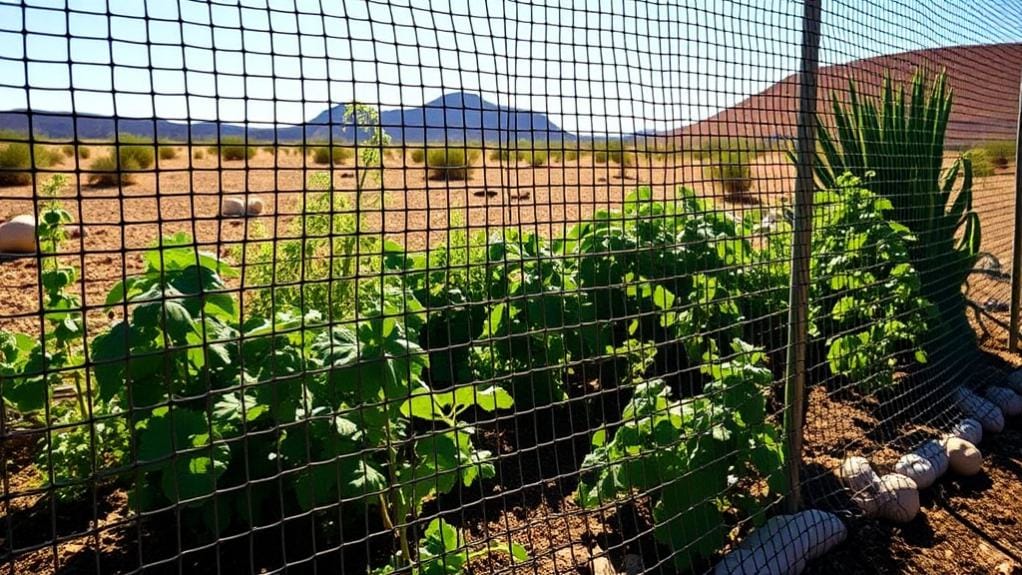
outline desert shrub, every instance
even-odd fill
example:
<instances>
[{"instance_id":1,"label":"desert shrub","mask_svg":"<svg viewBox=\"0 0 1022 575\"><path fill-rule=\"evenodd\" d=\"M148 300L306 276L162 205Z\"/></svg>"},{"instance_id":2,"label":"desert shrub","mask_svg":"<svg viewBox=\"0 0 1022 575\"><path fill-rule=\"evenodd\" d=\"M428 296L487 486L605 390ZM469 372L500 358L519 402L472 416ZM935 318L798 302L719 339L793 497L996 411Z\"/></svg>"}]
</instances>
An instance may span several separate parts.
<instances>
[{"instance_id":1,"label":"desert shrub","mask_svg":"<svg viewBox=\"0 0 1022 575\"><path fill-rule=\"evenodd\" d=\"M131 172L142 169L133 157L128 157L109 155L98 158L91 164L90 169L93 173L88 174L88 184L97 187L112 187L120 185L130 185L135 182Z\"/></svg>"},{"instance_id":2,"label":"desert shrub","mask_svg":"<svg viewBox=\"0 0 1022 575\"><path fill-rule=\"evenodd\" d=\"M550 163L560 163L563 159L564 153L560 151L550 151L548 154Z\"/></svg>"},{"instance_id":3,"label":"desert shrub","mask_svg":"<svg viewBox=\"0 0 1022 575\"><path fill-rule=\"evenodd\" d=\"M257 152L257 148L246 144L243 137L238 136L228 136L222 138L219 148L219 153L222 160L227 161L240 161L253 158Z\"/></svg>"},{"instance_id":4,"label":"desert shrub","mask_svg":"<svg viewBox=\"0 0 1022 575\"><path fill-rule=\"evenodd\" d=\"M966 154L972 161L973 177L987 177L995 175L996 171L995 161L993 159L987 149L981 147L969 150Z\"/></svg>"},{"instance_id":5,"label":"desert shrub","mask_svg":"<svg viewBox=\"0 0 1022 575\"><path fill-rule=\"evenodd\" d=\"M611 162L619 165L623 167L629 167L637 164L637 155L636 153L618 149L619 150L611 150L607 152L607 159Z\"/></svg>"},{"instance_id":6,"label":"desert shrub","mask_svg":"<svg viewBox=\"0 0 1022 575\"><path fill-rule=\"evenodd\" d=\"M411 151L411 158L412 162L417 163L422 163L425 161L426 151L424 148L416 148Z\"/></svg>"},{"instance_id":7,"label":"desert shrub","mask_svg":"<svg viewBox=\"0 0 1022 575\"><path fill-rule=\"evenodd\" d=\"M72 145L65 145L61 147L61 152L65 157L72 158L75 154L75 147Z\"/></svg>"},{"instance_id":8,"label":"desert shrub","mask_svg":"<svg viewBox=\"0 0 1022 575\"><path fill-rule=\"evenodd\" d=\"M45 168L56 164L60 159L59 154L41 145L35 145L30 149L28 142L12 142L0 147L0 186L31 185L32 179L30 171L20 171L29 170L34 159L36 168Z\"/></svg>"},{"instance_id":9,"label":"desert shrub","mask_svg":"<svg viewBox=\"0 0 1022 575\"><path fill-rule=\"evenodd\" d=\"M160 146L158 150L159 158L162 160L169 160L173 159L177 157L177 151L176 147L170 146Z\"/></svg>"},{"instance_id":10,"label":"desert shrub","mask_svg":"<svg viewBox=\"0 0 1022 575\"><path fill-rule=\"evenodd\" d=\"M474 149L456 148L436 148L428 150L426 165L431 169L434 178L442 180L464 180L469 178L473 170L472 165L477 159L480 151Z\"/></svg>"},{"instance_id":11,"label":"desert shrub","mask_svg":"<svg viewBox=\"0 0 1022 575\"><path fill-rule=\"evenodd\" d=\"M501 150L496 150L491 153L491 159L506 162L510 162L529 161L532 152L522 149L503 149Z\"/></svg>"},{"instance_id":12,"label":"desert shrub","mask_svg":"<svg viewBox=\"0 0 1022 575\"><path fill-rule=\"evenodd\" d=\"M315 147L313 154L313 162L317 164L325 165L329 164L338 165L354 157L354 153L350 148L338 146L332 148L325 146Z\"/></svg>"},{"instance_id":13,"label":"desert shrub","mask_svg":"<svg viewBox=\"0 0 1022 575\"><path fill-rule=\"evenodd\" d=\"M604 150L597 150L593 152L593 159L594 163L601 164L606 164L609 160L609 152Z\"/></svg>"},{"instance_id":14,"label":"desert shrub","mask_svg":"<svg viewBox=\"0 0 1022 575\"><path fill-rule=\"evenodd\" d=\"M31 157L28 144L20 142L12 142L0 148L0 186L14 186L31 184L32 180L31 173L27 171L12 171L16 170L28 170L31 163Z\"/></svg>"},{"instance_id":15,"label":"desert shrub","mask_svg":"<svg viewBox=\"0 0 1022 575\"><path fill-rule=\"evenodd\" d=\"M200 160L204 158L205 154L203 150L199 149L200 150L195 150L193 153L193 159Z\"/></svg>"},{"instance_id":16,"label":"desert shrub","mask_svg":"<svg viewBox=\"0 0 1022 575\"><path fill-rule=\"evenodd\" d=\"M575 150L568 150L563 153L563 158L565 162L574 161L578 160L579 156L579 152Z\"/></svg>"},{"instance_id":17,"label":"desert shrub","mask_svg":"<svg viewBox=\"0 0 1022 575\"><path fill-rule=\"evenodd\" d=\"M1006 168L1015 159L1016 151L1015 143L1010 140L1001 140L997 141L991 141L983 143L980 147L989 157L994 167L1001 169Z\"/></svg>"},{"instance_id":18,"label":"desert shrub","mask_svg":"<svg viewBox=\"0 0 1022 575\"><path fill-rule=\"evenodd\" d=\"M273 155L277 154L276 153L276 149L272 146L265 146L261 148L261 149L268 154Z\"/></svg>"},{"instance_id":19,"label":"desert shrub","mask_svg":"<svg viewBox=\"0 0 1022 575\"><path fill-rule=\"evenodd\" d=\"M83 146L79 146L77 150L78 157L81 159L89 159L91 156L91 148Z\"/></svg>"},{"instance_id":20,"label":"desert shrub","mask_svg":"<svg viewBox=\"0 0 1022 575\"><path fill-rule=\"evenodd\" d=\"M529 165L533 167L541 167L547 164L549 159L549 156L547 152L542 150L534 150L528 154L527 160Z\"/></svg>"},{"instance_id":21,"label":"desert shrub","mask_svg":"<svg viewBox=\"0 0 1022 575\"><path fill-rule=\"evenodd\" d=\"M118 152L118 156L122 171L126 170L130 171L143 170L147 169L153 166L155 159L154 146L143 139L134 136L126 135L119 136Z\"/></svg>"},{"instance_id":22,"label":"desert shrub","mask_svg":"<svg viewBox=\"0 0 1022 575\"><path fill-rule=\"evenodd\" d=\"M748 152L734 151L721 151L716 154L705 167L705 174L707 178L720 183L725 195L735 198L743 197L752 187L752 178Z\"/></svg>"},{"instance_id":23,"label":"desert shrub","mask_svg":"<svg viewBox=\"0 0 1022 575\"><path fill-rule=\"evenodd\" d=\"M350 160L354 158L354 152L351 148L339 146L334 146L331 152L331 157L333 164L337 165Z\"/></svg>"}]
</instances>

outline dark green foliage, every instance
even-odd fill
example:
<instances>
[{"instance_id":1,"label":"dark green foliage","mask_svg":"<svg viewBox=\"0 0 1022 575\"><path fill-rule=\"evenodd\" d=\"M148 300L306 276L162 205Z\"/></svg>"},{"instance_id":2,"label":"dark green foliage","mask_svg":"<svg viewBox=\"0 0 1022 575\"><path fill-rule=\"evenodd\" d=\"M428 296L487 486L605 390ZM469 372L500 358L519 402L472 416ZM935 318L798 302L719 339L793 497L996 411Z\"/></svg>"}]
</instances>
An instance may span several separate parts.
<instances>
[{"instance_id":1,"label":"dark green foliage","mask_svg":"<svg viewBox=\"0 0 1022 575\"><path fill-rule=\"evenodd\" d=\"M703 394L681 400L673 398L670 388L660 379L638 383L616 429L600 428L592 436L593 451L585 458L576 500L584 507L596 508L639 493L651 498L655 537L673 550L676 566L687 570L696 558L709 558L727 542L728 527L723 510L736 507L759 522L762 507L787 491L783 472L784 454L779 430L767 420L767 395L774 376L763 365L764 353L736 339L732 344L733 355L721 358L711 354L701 370L709 379ZM745 485L764 479L769 488L755 495L732 488L729 482Z\"/></svg>"},{"instance_id":2,"label":"dark green foliage","mask_svg":"<svg viewBox=\"0 0 1022 575\"><path fill-rule=\"evenodd\" d=\"M845 104L835 93L832 97L834 129L828 128L822 118L818 132L820 149L816 157L815 171L821 190L837 190L839 177L847 171L861 180L864 187L892 204L888 217L906 227L915 240L908 246L912 265L919 274L923 296L935 306L940 321L931 326L935 331L932 341L943 346L953 340L968 347L974 345L974 337L965 317L965 300L962 287L979 254L981 239L980 220L972 205L973 164L967 155L958 159L947 169L943 169L946 131L953 100L946 74L942 73L931 83L924 72L917 72L912 82L910 95L906 97L904 87L897 87L887 78L878 99L860 95L854 82L850 83Z\"/></svg>"},{"instance_id":3,"label":"dark green foliage","mask_svg":"<svg viewBox=\"0 0 1022 575\"><path fill-rule=\"evenodd\" d=\"M906 362L902 356L907 355L920 362L926 362L926 355L919 346L923 343L932 311L929 303L922 297L919 277L911 262L908 248L915 240L904 226L884 219L884 214L892 209L891 202L860 187L861 182L849 174L838 179L838 189L831 192L817 192L815 200L810 318L814 335L825 337L828 348L828 362L832 371L862 385L864 390L893 386L895 369Z\"/></svg>"}]
</instances>

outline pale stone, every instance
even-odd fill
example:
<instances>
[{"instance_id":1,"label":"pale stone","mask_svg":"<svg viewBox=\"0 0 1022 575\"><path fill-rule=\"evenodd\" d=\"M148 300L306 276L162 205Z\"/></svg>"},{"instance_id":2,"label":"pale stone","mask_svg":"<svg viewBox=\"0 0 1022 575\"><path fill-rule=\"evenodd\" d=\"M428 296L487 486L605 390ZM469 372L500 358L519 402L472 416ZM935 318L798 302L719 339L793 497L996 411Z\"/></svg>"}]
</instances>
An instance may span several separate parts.
<instances>
[{"instance_id":1,"label":"pale stone","mask_svg":"<svg viewBox=\"0 0 1022 575\"><path fill-rule=\"evenodd\" d=\"M966 418L959 422L951 431L951 435L962 439L976 445L982 442L983 436L983 429L982 425L979 421L972 418Z\"/></svg>"},{"instance_id":2,"label":"pale stone","mask_svg":"<svg viewBox=\"0 0 1022 575\"><path fill-rule=\"evenodd\" d=\"M243 217L246 213L246 206L244 200L237 198L225 198L222 205L221 215L225 217Z\"/></svg>"},{"instance_id":3,"label":"pale stone","mask_svg":"<svg viewBox=\"0 0 1022 575\"><path fill-rule=\"evenodd\" d=\"M1022 397L1010 389L997 386L992 386L986 389L984 394L987 399L994 404L999 407L1005 416L1013 417L1022 414Z\"/></svg>"},{"instance_id":4,"label":"pale stone","mask_svg":"<svg viewBox=\"0 0 1022 575\"><path fill-rule=\"evenodd\" d=\"M36 252L36 221L33 215L19 215L0 225L0 253L11 254L30 254Z\"/></svg>"},{"instance_id":5,"label":"pale stone","mask_svg":"<svg viewBox=\"0 0 1022 575\"><path fill-rule=\"evenodd\" d=\"M780 515L773 517L743 540L737 548L725 556L715 567L714 575L788 575L801 573L807 562L818 558L847 538L847 529L843 522L835 515L818 510L811 509L792 515Z\"/></svg>"},{"instance_id":6,"label":"pale stone","mask_svg":"<svg viewBox=\"0 0 1022 575\"><path fill-rule=\"evenodd\" d=\"M246 207L246 215L251 216L257 216L262 214L264 208L264 204L261 198L257 197L252 197L247 200Z\"/></svg>"},{"instance_id":7,"label":"pale stone","mask_svg":"<svg viewBox=\"0 0 1022 575\"><path fill-rule=\"evenodd\" d=\"M880 479L865 458L853 456L844 461L838 471L838 476L852 493L852 499L860 508L866 516L874 516L880 510L881 502L879 498Z\"/></svg>"},{"instance_id":8,"label":"pale stone","mask_svg":"<svg viewBox=\"0 0 1022 575\"><path fill-rule=\"evenodd\" d=\"M913 480L919 489L924 489L929 487L947 471L949 463L944 447L939 441L929 440L912 453L907 454L900 458L895 467L896 472Z\"/></svg>"},{"instance_id":9,"label":"pale stone","mask_svg":"<svg viewBox=\"0 0 1022 575\"><path fill-rule=\"evenodd\" d=\"M910 478L897 473L884 475L880 480L880 485L882 504L880 515L886 519L899 523L906 523L912 521L918 513L920 508L920 503L917 484Z\"/></svg>"},{"instance_id":10,"label":"pale stone","mask_svg":"<svg viewBox=\"0 0 1022 575\"><path fill-rule=\"evenodd\" d=\"M956 395L957 404L964 414L979 421L982 425L984 432L999 433L1003 430L1005 425L1004 414L997 406L963 387L957 390Z\"/></svg>"},{"instance_id":11,"label":"pale stone","mask_svg":"<svg viewBox=\"0 0 1022 575\"><path fill-rule=\"evenodd\" d=\"M945 443L945 448L948 455L951 470L960 475L965 476L970 476L975 475L980 472L982 468L983 458L981 453L976 446L969 442L957 437L949 437Z\"/></svg>"}]
</instances>

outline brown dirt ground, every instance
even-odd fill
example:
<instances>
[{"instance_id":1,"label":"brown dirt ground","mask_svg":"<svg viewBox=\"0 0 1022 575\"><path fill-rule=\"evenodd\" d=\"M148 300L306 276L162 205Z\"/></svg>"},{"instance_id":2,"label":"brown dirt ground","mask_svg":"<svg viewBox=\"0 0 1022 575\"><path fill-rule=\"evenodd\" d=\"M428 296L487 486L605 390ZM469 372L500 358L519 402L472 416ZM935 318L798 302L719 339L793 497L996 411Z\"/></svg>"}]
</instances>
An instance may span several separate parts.
<instances>
[{"instance_id":1,"label":"brown dirt ground","mask_svg":"<svg viewBox=\"0 0 1022 575\"><path fill-rule=\"evenodd\" d=\"M637 556L647 570L669 572L669 554L650 541L648 512L640 500L601 511L583 511L572 500L578 467L587 450L593 414L581 401L568 406L534 411L498 422L485 439L501 455L498 477L473 493L460 492L437 501L435 512L457 515L473 541L511 539L528 547L533 560L513 567L498 558L475 564L474 572L591 573L591 556L603 551L618 571ZM161 513L140 521L129 513L124 491L100 488L88 504L65 509L32 489L38 482L27 445L3 445L3 475L1 552L28 547L34 550L0 556L0 573L109 573L133 571L143 564L162 563L152 572L236 572L279 568L283 560L308 557L310 526L300 520L254 535L214 544L183 540L174 513ZM111 284L141 267L137 251L150 246L158 235L187 230L202 243L221 247L255 233L251 221L218 219L218 207L224 195L256 193L270 204L261 221L268 234L283 229L297 205L304 177L320 167L303 168L300 156L259 153L245 172L241 163L218 171L215 156L193 161L198 171L188 172L188 153L121 191L71 186L65 200L88 234L73 247L84 270L84 298L87 306L100 306ZM677 184L691 185L706 196L718 196L697 163L655 162L631 169L623 181L615 168L583 161L534 169L521 166L479 169L468 182L448 183L426 179L422 166L387 168L384 179L383 209L370 216L371 225L417 250L444 240L452 209L461 209L469 228L514 225L558 232L593 210L615 205L635 186L649 183L662 198ZM924 512L913 523L898 527L853 518L850 540L808 570L833 575L876 573L1017 573L1022 565L1022 531L1017 524L1022 494L1022 436L1015 430L984 441L987 470L976 479L945 479L924 497ZM806 434L807 498L834 492L827 473L847 453L869 453L879 467L889 466L914 438L935 433L934 428L888 417L880 398L818 387L812 392ZM31 329L38 296L34 258L0 262L0 329ZM1006 266L1010 264L1011 174L1005 173L979 181L975 198L986 228L985 245ZM757 160L755 195L770 203L790 190L791 170L778 153ZM351 558L313 540L311 550L326 549L317 565L326 571L380 557L381 546L368 541ZM0 219L33 210L32 190L27 187L0 189ZM998 278L977 278L972 299L1007 301L1007 286ZM984 348L1003 363L1020 363L1004 351L1003 332L985 316L981 325L991 333ZM351 166L334 171L335 186L354 188ZM109 321L101 309L89 316L92 330ZM292 566L291 571L313 570L306 562ZM174 561L177 549L193 549L184 557ZM1007 314L994 310L991 317L1004 320ZM74 176L74 165L57 166ZM561 430L540 438L542 429ZM744 206L719 203L726 210Z\"/></svg>"},{"instance_id":2,"label":"brown dirt ground","mask_svg":"<svg viewBox=\"0 0 1022 575\"><path fill-rule=\"evenodd\" d=\"M177 158L159 163L157 170L137 175L135 184L120 188L98 188L78 183L79 178L87 181L89 161L64 160L50 170L70 177L62 202L87 233L82 240L70 240L64 249L83 271L83 298L91 330L99 329L109 321L101 307L110 288L119 278L141 270L140 252L154 245L159 236L183 231L193 236L204 249L222 252L244 238L289 236L287 225L299 209L304 183L311 174L328 171L295 151L281 149L276 156L261 149L250 162L222 162L209 152L197 161L183 147ZM509 167L484 158L468 180L447 182L430 179L425 168L395 151L385 161L382 195L371 193L365 215L369 232L381 230L414 252L443 241L452 225L489 232L507 226L540 230L550 235L561 235L587 214L619 205L627 193L639 185L650 185L657 197L672 197L676 186L687 185L708 196L718 195L699 162L675 157L643 160L622 175L619 166L593 163L590 155L576 161L533 168L521 163ZM24 258L0 263L0 328L38 333L41 327L31 316L38 308L39 296L34 259ZM754 185L748 196L766 201L787 191L792 171L782 154L773 153L758 157L753 167ZM266 204L263 216L243 220L218 217L222 198L247 194L260 196ZM0 222L19 214L35 212L32 186L0 188ZM350 192L356 188L355 166L350 162L333 170L335 188ZM106 148L92 147L92 159L107 154Z\"/></svg>"}]
</instances>

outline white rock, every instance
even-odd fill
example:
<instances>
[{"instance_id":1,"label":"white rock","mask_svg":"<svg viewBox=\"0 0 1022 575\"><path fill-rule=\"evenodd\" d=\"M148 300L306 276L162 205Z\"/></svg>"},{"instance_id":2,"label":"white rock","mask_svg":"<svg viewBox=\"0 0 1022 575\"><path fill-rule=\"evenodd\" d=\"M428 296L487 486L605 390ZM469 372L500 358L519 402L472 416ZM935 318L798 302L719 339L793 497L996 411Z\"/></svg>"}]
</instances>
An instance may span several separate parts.
<instances>
[{"instance_id":1,"label":"white rock","mask_svg":"<svg viewBox=\"0 0 1022 575\"><path fill-rule=\"evenodd\" d=\"M919 489L924 489L929 487L947 471L949 463L943 444L936 440L929 440L921 445L918 449L901 457L895 466L896 472L913 480Z\"/></svg>"},{"instance_id":2,"label":"white rock","mask_svg":"<svg viewBox=\"0 0 1022 575\"><path fill-rule=\"evenodd\" d=\"M1000 409L992 403L980 397L968 389L961 387L956 392L956 400L959 407L966 416L976 419L982 424L984 432L997 433L1003 431L1005 425L1004 416Z\"/></svg>"},{"instance_id":3,"label":"white rock","mask_svg":"<svg viewBox=\"0 0 1022 575\"><path fill-rule=\"evenodd\" d=\"M221 215L225 217L243 217L246 213L246 205L243 199L237 198L225 198L222 205Z\"/></svg>"},{"instance_id":4,"label":"white rock","mask_svg":"<svg viewBox=\"0 0 1022 575\"><path fill-rule=\"evenodd\" d=\"M261 198L257 197L253 197L246 200L246 215L251 216L257 216L262 213L264 208L264 204Z\"/></svg>"},{"instance_id":5,"label":"white rock","mask_svg":"<svg viewBox=\"0 0 1022 575\"><path fill-rule=\"evenodd\" d=\"M817 510L808 510L792 515L781 515L773 517L743 540L737 548L722 559L715 568L714 575L797 575L804 569L807 562L820 557L847 537L847 528L836 515Z\"/></svg>"},{"instance_id":6,"label":"white rock","mask_svg":"<svg viewBox=\"0 0 1022 575\"><path fill-rule=\"evenodd\" d=\"M910 478L897 473L893 473L882 476L880 483L882 506L879 514L886 519L899 523L906 523L912 521L919 512L920 504L917 484Z\"/></svg>"},{"instance_id":7,"label":"white rock","mask_svg":"<svg viewBox=\"0 0 1022 575\"><path fill-rule=\"evenodd\" d=\"M18 215L0 225L0 253L11 254L30 254L36 252L36 221L34 215Z\"/></svg>"},{"instance_id":8,"label":"white rock","mask_svg":"<svg viewBox=\"0 0 1022 575\"><path fill-rule=\"evenodd\" d=\"M865 458L853 456L844 461L838 471L838 476L852 493L852 499L866 516L874 516L879 512L882 502L880 498L880 479Z\"/></svg>"},{"instance_id":9,"label":"white rock","mask_svg":"<svg viewBox=\"0 0 1022 575\"><path fill-rule=\"evenodd\" d=\"M951 435L965 440L975 445L981 443L983 438L983 428L980 422L972 418L966 418L959 422L951 431Z\"/></svg>"},{"instance_id":10,"label":"white rock","mask_svg":"<svg viewBox=\"0 0 1022 575\"><path fill-rule=\"evenodd\" d=\"M1013 417L1022 414L1022 397L1010 389L1004 387L994 386L987 388L984 394L987 399L994 404L999 407L1005 416Z\"/></svg>"},{"instance_id":11,"label":"white rock","mask_svg":"<svg viewBox=\"0 0 1022 575\"><path fill-rule=\"evenodd\" d=\"M982 468L983 458L981 453L976 446L969 442L957 437L949 437L945 443L945 447L950 463L950 467L955 473L965 476L971 476L979 473Z\"/></svg>"}]
</instances>

